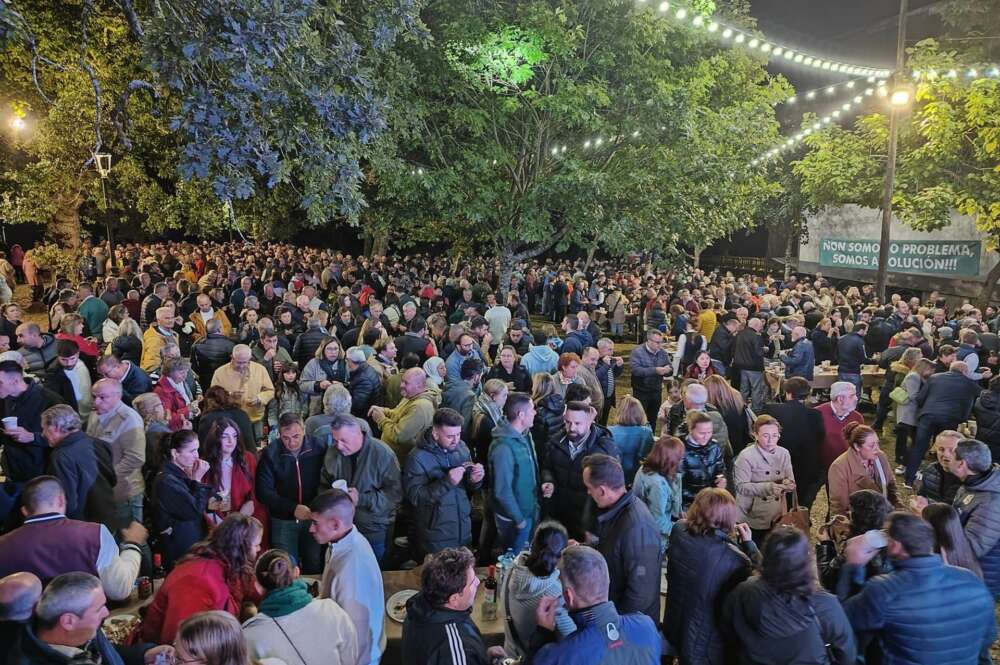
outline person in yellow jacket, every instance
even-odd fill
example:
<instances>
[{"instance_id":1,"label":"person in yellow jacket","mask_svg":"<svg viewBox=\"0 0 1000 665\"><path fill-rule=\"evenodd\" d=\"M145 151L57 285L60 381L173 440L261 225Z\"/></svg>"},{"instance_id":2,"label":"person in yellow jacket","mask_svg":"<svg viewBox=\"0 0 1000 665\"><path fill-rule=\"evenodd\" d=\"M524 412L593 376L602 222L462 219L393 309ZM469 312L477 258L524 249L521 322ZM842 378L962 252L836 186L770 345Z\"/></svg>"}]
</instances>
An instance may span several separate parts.
<instances>
[{"instance_id":1,"label":"person in yellow jacket","mask_svg":"<svg viewBox=\"0 0 1000 665\"><path fill-rule=\"evenodd\" d=\"M714 300L710 298L706 298L702 303L702 308L697 318L694 326L698 333L704 337L708 343L711 339L718 324L718 320L714 308Z\"/></svg>"},{"instance_id":2,"label":"person in yellow jacket","mask_svg":"<svg viewBox=\"0 0 1000 665\"><path fill-rule=\"evenodd\" d=\"M232 333L232 326L228 318L223 310L217 310L213 308L211 298L206 294L201 294L196 297L197 310L190 315L189 320L194 328L192 334L192 343L204 338L207 336L206 326L208 321L214 318L220 322L221 332L225 337L231 337Z\"/></svg>"},{"instance_id":3,"label":"person in yellow jacket","mask_svg":"<svg viewBox=\"0 0 1000 665\"><path fill-rule=\"evenodd\" d=\"M155 313L156 321L144 333L142 343L142 354L140 360L140 366L144 371L149 372L159 368L161 364L160 350L169 344L180 345L179 336L172 329L175 322L175 312L173 308L164 306L157 309Z\"/></svg>"},{"instance_id":4,"label":"person in yellow jacket","mask_svg":"<svg viewBox=\"0 0 1000 665\"><path fill-rule=\"evenodd\" d=\"M230 362L218 368L212 377L211 386L220 386L232 395L249 418L253 426L255 438L259 441L263 436L263 423L268 404L275 396L274 386L266 368L262 365L251 360L252 352L249 346L240 343L233 348Z\"/></svg>"},{"instance_id":5,"label":"person in yellow jacket","mask_svg":"<svg viewBox=\"0 0 1000 665\"><path fill-rule=\"evenodd\" d=\"M391 447L400 461L405 461L409 453L420 441L424 433L431 425L436 405L433 393L427 389L427 376L421 367L409 368L402 376L400 390L403 398L397 406L391 409L374 405L369 411L369 416L381 429L381 439Z\"/></svg>"}]
</instances>

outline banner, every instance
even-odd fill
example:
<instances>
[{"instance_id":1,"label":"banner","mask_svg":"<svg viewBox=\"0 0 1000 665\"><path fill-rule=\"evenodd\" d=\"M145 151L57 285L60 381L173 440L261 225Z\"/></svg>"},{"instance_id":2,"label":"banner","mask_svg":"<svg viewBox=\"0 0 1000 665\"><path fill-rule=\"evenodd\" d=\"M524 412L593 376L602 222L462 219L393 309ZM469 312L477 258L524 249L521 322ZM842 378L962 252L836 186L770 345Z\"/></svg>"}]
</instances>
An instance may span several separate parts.
<instances>
[{"instance_id":1,"label":"banner","mask_svg":"<svg viewBox=\"0 0 1000 665\"><path fill-rule=\"evenodd\" d=\"M891 242L889 250L888 270L895 272L973 277L978 276L980 269L981 241L955 241L909 240ZM828 238L820 238L819 264L824 267L877 270L880 245L879 240L859 240Z\"/></svg>"}]
</instances>

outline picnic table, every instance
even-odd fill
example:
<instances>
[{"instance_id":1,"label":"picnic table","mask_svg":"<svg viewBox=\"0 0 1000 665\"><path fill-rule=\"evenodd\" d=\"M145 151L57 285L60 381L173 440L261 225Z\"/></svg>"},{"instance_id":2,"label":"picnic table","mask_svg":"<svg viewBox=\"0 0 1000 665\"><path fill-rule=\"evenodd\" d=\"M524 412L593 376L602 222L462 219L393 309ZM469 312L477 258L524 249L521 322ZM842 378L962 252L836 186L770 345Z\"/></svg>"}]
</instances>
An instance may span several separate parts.
<instances>
[{"instance_id":1,"label":"picnic table","mask_svg":"<svg viewBox=\"0 0 1000 665\"><path fill-rule=\"evenodd\" d=\"M828 390L837 379L837 366L833 365L826 367L817 364L814 371L814 377L810 384L814 390ZM867 388L881 386L885 381L885 370L880 369L877 365L864 365L861 371L863 386ZM784 372L784 366L780 364L768 366L765 372L765 377L773 393L777 395L781 388L781 383L785 377Z\"/></svg>"}]
</instances>

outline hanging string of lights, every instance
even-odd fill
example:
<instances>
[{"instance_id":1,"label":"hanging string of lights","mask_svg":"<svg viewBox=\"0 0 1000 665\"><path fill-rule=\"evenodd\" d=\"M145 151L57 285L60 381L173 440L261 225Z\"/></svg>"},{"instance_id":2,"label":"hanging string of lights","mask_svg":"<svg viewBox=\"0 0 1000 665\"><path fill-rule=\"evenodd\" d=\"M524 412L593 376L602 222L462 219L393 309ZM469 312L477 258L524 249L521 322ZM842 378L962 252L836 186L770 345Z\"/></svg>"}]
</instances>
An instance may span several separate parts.
<instances>
[{"instance_id":1,"label":"hanging string of lights","mask_svg":"<svg viewBox=\"0 0 1000 665\"><path fill-rule=\"evenodd\" d=\"M776 158L783 153L792 150L809 135L834 123L848 118L860 111L867 97L885 97L889 94L885 85L881 85L877 88L867 88L860 94L834 108L811 124L773 148L750 162L751 166L756 166Z\"/></svg>"},{"instance_id":2,"label":"hanging string of lights","mask_svg":"<svg viewBox=\"0 0 1000 665\"><path fill-rule=\"evenodd\" d=\"M787 104L795 104L804 100L811 101L826 96L831 96L838 92L858 90L866 82L880 87L884 85L885 79L874 76L867 77L859 77L840 83L823 86L813 89L799 92L783 101Z\"/></svg>"},{"instance_id":3,"label":"hanging string of lights","mask_svg":"<svg viewBox=\"0 0 1000 665\"><path fill-rule=\"evenodd\" d=\"M975 80L987 78L1000 78L1000 69L996 66L987 66L983 68L956 69L954 68L939 72L937 69L919 70L913 70L912 74L912 78L917 81L922 80L933 80L938 78Z\"/></svg>"},{"instance_id":4,"label":"hanging string of lights","mask_svg":"<svg viewBox=\"0 0 1000 665\"><path fill-rule=\"evenodd\" d=\"M716 35L724 42L732 44L767 55L769 60L782 60L787 64L795 64L825 72L858 76L873 76L886 78L891 74L890 70L836 60L819 56L755 33L727 24L721 20L704 16L685 6L665 0L658 3L653 0L636 0L638 6L646 7L694 27Z\"/></svg>"}]
</instances>

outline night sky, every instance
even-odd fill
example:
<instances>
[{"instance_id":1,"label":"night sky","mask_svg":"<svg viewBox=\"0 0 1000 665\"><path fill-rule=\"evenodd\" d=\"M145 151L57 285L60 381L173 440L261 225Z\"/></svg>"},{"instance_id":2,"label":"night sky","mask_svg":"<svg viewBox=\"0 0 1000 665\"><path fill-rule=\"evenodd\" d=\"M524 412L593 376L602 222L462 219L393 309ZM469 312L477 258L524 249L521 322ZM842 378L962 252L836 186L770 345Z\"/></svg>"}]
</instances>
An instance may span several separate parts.
<instances>
[{"instance_id":1,"label":"night sky","mask_svg":"<svg viewBox=\"0 0 1000 665\"><path fill-rule=\"evenodd\" d=\"M751 0L751 15L758 20L758 28L771 39L828 58L856 64L890 69L894 69L899 4L899 0ZM779 58L772 58L768 71L785 75L799 92L846 80L847 76L839 73L819 72L812 68L787 62ZM940 19L929 10L944 4L944 0L910 0L907 36L907 44L911 45L926 37L941 34ZM811 104L803 102L793 107L783 105L778 108L783 125L796 127L804 111L824 112L826 105L822 96Z\"/></svg>"}]
</instances>

